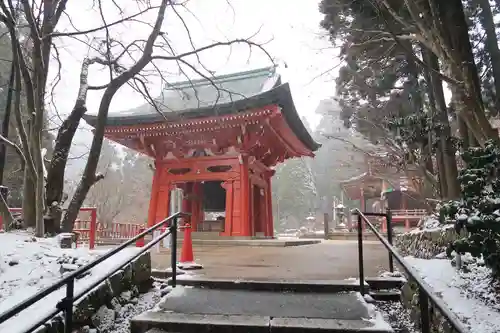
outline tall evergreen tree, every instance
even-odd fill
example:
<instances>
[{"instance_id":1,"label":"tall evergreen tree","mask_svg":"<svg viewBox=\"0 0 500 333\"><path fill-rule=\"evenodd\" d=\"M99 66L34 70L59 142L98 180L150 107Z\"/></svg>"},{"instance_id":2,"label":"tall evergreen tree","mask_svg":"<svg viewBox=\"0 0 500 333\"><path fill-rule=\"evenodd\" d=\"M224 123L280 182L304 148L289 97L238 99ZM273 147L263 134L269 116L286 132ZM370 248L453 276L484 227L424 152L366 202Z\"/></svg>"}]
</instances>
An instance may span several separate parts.
<instances>
[{"instance_id":1,"label":"tall evergreen tree","mask_svg":"<svg viewBox=\"0 0 500 333\"><path fill-rule=\"evenodd\" d=\"M305 221L306 217L315 212L315 208L317 192L310 166L309 166L304 158L295 158L286 161L277 167L275 176L272 181L273 209L276 225L284 224L288 227L299 228Z\"/></svg>"}]
</instances>

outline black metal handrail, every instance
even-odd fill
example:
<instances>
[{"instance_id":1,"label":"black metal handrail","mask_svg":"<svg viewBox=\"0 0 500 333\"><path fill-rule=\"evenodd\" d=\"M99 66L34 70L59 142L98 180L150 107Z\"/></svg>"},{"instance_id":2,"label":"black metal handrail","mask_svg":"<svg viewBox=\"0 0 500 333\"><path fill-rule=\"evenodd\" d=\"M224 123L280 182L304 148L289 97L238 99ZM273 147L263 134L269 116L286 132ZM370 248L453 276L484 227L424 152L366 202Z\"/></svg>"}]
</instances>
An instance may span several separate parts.
<instances>
[{"instance_id":1,"label":"black metal handrail","mask_svg":"<svg viewBox=\"0 0 500 333\"><path fill-rule=\"evenodd\" d=\"M171 252L172 286L176 287L176 279L177 261L176 257L177 247L177 235L178 219L189 214L178 212L161 221L117 247L75 271L71 273L67 276L42 290L8 310L0 314L0 323L10 319L57 290L66 284L66 296L57 304L57 308L43 319L33 324L25 333L33 332L33 331L60 313L64 312L64 321L65 333L71 333L73 329L72 325L73 309L74 302L78 300L101 283L139 257L167 236L172 235L171 243L172 247ZM129 258L114 270L89 286L77 295L74 295L74 281L83 274L127 247L133 244L138 240L167 224L169 224L168 229L141 248L133 257Z\"/></svg>"},{"instance_id":2,"label":"black metal handrail","mask_svg":"<svg viewBox=\"0 0 500 333\"><path fill-rule=\"evenodd\" d=\"M363 296L366 293L365 284L363 252L363 223L368 226L385 247L389 254L389 261L390 271L394 272L393 257L418 286L418 296L421 320L421 333L431 333L431 321L429 307L429 299L457 333L469 333L469 331L451 311L447 306L444 301L437 296L429 285L422 279L417 271L399 254L397 250L392 244L392 229L391 212L388 208L386 213L372 213L362 212L358 209L354 209L351 213L358 216L357 226L358 240L359 270L360 292ZM367 216L376 216L385 217L387 225L387 240L378 232L373 224L368 220Z\"/></svg>"}]
</instances>

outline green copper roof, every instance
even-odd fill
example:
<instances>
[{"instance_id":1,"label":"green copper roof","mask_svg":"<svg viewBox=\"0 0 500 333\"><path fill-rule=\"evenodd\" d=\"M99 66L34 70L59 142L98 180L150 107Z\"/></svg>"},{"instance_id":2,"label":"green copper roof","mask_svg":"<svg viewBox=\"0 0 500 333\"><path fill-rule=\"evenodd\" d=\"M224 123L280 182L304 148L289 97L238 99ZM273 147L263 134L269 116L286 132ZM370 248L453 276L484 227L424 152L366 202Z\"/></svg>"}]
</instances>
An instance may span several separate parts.
<instances>
[{"instance_id":1,"label":"green copper roof","mask_svg":"<svg viewBox=\"0 0 500 333\"><path fill-rule=\"evenodd\" d=\"M165 89L162 94L155 101L157 106L165 113L191 110L194 111L198 109L207 107L214 108L218 106L255 96L266 90L273 88L280 83L274 67L270 67L244 72L213 77L209 80L205 79L178 82L166 85ZM155 114L159 116L156 110L150 104L146 104L126 111L121 111L116 115L121 117L150 114ZM109 116L114 117L114 113Z\"/></svg>"},{"instance_id":2,"label":"green copper roof","mask_svg":"<svg viewBox=\"0 0 500 333\"><path fill-rule=\"evenodd\" d=\"M209 117L209 116L235 113L272 104L279 104L287 122L299 139L310 149L316 151L320 146L314 141L300 119L295 108L288 84L282 84L280 76L274 66L254 70L196 80L178 82L167 85L161 96L155 99L155 103L161 112L163 116L149 103L129 110L110 113L107 120L107 126L121 126L150 123L164 122L166 118L173 121L179 119ZM97 115L87 114L83 117L91 126L95 126Z\"/></svg>"}]
</instances>

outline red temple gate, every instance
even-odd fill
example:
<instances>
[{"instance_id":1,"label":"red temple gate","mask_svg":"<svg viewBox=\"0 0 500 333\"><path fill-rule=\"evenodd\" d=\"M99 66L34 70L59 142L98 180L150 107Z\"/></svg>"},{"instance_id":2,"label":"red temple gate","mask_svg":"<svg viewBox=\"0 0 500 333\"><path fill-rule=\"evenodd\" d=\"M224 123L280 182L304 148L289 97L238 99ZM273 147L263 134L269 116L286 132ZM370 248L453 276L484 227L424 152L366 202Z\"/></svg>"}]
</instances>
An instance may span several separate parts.
<instances>
[{"instance_id":1,"label":"red temple gate","mask_svg":"<svg viewBox=\"0 0 500 333\"><path fill-rule=\"evenodd\" d=\"M149 104L122 114L110 114L105 132L107 138L153 158L155 167L148 217L148 225L153 225L172 213L170 209L173 189L180 188L183 193L182 210L191 213L190 222L195 232L212 232L222 236L271 238L274 234L271 192L271 178L274 173L273 167L288 158L310 156L320 147L311 137L296 112L288 84L283 84L274 67L216 77L209 80L198 80L172 84L156 102L161 114ZM91 125L95 125L96 116L86 114L85 119ZM216 219L206 219L205 214L215 212L220 213Z\"/></svg>"}]
</instances>

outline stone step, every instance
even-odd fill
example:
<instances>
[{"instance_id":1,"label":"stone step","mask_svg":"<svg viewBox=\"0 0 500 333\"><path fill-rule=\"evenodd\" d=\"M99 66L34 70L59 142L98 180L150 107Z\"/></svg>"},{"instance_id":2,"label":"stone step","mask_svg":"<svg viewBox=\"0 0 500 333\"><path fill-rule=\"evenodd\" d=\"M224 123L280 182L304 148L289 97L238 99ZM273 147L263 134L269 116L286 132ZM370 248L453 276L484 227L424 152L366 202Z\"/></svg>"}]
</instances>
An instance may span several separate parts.
<instances>
[{"instance_id":1,"label":"stone step","mask_svg":"<svg viewBox=\"0 0 500 333\"><path fill-rule=\"evenodd\" d=\"M378 291L370 291L369 294L374 300L380 301L393 302L397 302L401 300L401 292L399 291L392 291L380 290Z\"/></svg>"},{"instance_id":2,"label":"stone step","mask_svg":"<svg viewBox=\"0 0 500 333\"><path fill-rule=\"evenodd\" d=\"M162 279L168 279L172 277L173 276L171 268L166 268L168 269L152 269L151 272L151 276L155 278ZM179 269L178 271L177 269L177 276L185 274L185 272Z\"/></svg>"},{"instance_id":3,"label":"stone step","mask_svg":"<svg viewBox=\"0 0 500 333\"><path fill-rule=\"evenodd\" d=\"M267 280L263 281L253 280L210 279L202 277L194 277L190 275L184 275L177 278L177 284L181 286L186 286L202 288L229 290L267 291L276 292L298 292L321 293L331 293L359 291L359 284L354 280L332 280L320 281L314 280L310 281L306 280L295 281L279 280L273 281ZM364 285L368 289L368 283ZM169 284L173 283L170 279Z\"/></svg>"},{"instance_id":4,"label":"stone step","mask_svg":"<svg viewBox=\"0 0 500 333\"><path fill-rule=\"evenodd\" d=\"M400 289L406 283L406 279L403 277L366 277L365 282L369 285L371 290L379 290Z\"/></svg>"},{"instance_id":5,"label":"stone step","mask_svg":"<svg viewBox=\"0 0 500 333\"><path fill-rule=\"evenodd\" d=\"M377 333L395 333L392 329L385 325L378 325L369 321L363 320L349 320L333 319L311 318L286 318L278 317L274 318L262 316L228 315L213 315L168 313L148 312L135 318L131 322L131 333L165 333L169 332L186 333L215 332L213 333L360 333L364 332Z\"/></svg>"},{"instance_id":6,"label":"stone step","mask_svg":"<svg viewBox=\"0 0 500 333\"><path fill-rule=\"evenodd\" d=\"M392 329L382 318L372 305L367 304L360 294L355 292L331 293L303 293L231 290L220 290L186 287L175 287L154 310L144 313L131 320L131 333L143 333L154 328L169 332L190 333L207 332L226 333L255 333L334 332L366 332L393 333Z\"/></svg>"}]
</instances>

